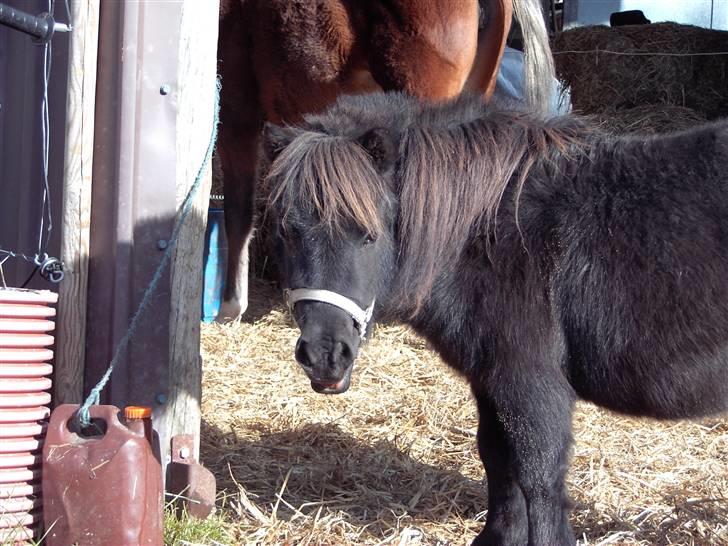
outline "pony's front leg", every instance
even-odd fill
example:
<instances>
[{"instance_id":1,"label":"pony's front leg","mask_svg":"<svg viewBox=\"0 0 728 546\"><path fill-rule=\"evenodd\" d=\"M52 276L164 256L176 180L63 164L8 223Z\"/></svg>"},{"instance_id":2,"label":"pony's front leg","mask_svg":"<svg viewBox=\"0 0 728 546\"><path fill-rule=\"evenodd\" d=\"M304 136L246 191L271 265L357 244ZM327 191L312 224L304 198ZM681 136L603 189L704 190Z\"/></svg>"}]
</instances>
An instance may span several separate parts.
<instances>
[{"instance_id":1,"label":"pony's front leg","mask_svg":"<svg viewBox=\"0 0 728 546\"><path fill-rule=\"evenodd\" d=\"M507 440L502 425L498 420L495 412L484 396L479 396L475 392L479 414L479 426L477 436L478 449L486 471L488 492L488 511L485 529L474 539L473 546L521 546L526 544L528 539L528 520L525 500L510 465Z\"/></svg>"},{"instance_id":2,"label":"pony's front leg","mask_svg":"<svg viewBox=\"0 0 728 546\"><path fill-rule=\"evenodd\" d=\"M501 432L498 441L503 442L501 471L506 470L505 485L501 485L499 495L510 495L510 508L506 509L494 506L498 499L489 500L489 507L496 510L493 520L497 527L490 532L491 517L489 513L482 541L475 544L527 544L531 546L574 546L576 542L568 520L567 499L565 491L565 477L571 440L571 418L573 406L573 396L567 383L556 370L549 370L546 365L536 370L529 366L524 378L509 377L506 382L476 393L483 427L483 413L489 414L490 428ZM525 502L527 517L527 541L521 519L508 519L520 514L518 506L513 500L512 480L516 482ZM483 458L488 480L504 481L504 475L493 475L488 467L490 454L497 449L491 446ZM499 536L511 539L517 542L498 540ZM511 364L513 372L519 367ZM483 434L483 442L488 440Z\"/></svg>"}]
</instances>

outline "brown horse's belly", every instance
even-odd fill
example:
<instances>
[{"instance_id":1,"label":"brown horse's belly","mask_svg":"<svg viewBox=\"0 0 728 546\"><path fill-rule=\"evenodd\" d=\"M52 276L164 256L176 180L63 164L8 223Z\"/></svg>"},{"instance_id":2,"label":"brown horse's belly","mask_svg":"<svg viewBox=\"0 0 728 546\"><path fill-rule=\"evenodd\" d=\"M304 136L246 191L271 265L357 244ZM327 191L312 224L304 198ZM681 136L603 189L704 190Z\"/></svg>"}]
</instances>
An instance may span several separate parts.
<instances>
[{"instance_id":1,"label":"brown horse's belly","mask_svg":"<svg viewBox=\"0 0 728 546\"><path fill-rule=\"evenodd\" d=\"M382 87L376 82L371 72L368 68L358 68L352 71L342 80L342 91L346 94L357 94L372 93L382 91Z\"/></svg>"},{"instance_id":2,"label":"brown horse's belly","mask_svg":"<svg viewBox=\"0 0 728 546\"><path fill-rule=\"evenodd\" d=\"M276 123L295 123L300 121L305 114L321 112L334 103L340 94L364 94L382 91L382 87L375 80L365 62L357 66L349 67L339 75L335 82L330 83L316 82L306 76L291 77L281 76L278 83L271 79L262 83L261 101L267 120Z\"/></svg>"},{"instance_id":3,"label":"brown horse's belly","mask_svg":"<svg viewBox=\"0 0 728 546\"><path fill-rule=\"evenodd\" d=\"M321 112L334 103L340 94L363 94L381 91L382 87L375 81L371 73L366 68L349 71L334 84L307 82L295 86L291 85L277 88L273 86L264 90L261 100L267 120L274 123L295 123L300 122L304 114Z\"/></svg>"}]
</instances>

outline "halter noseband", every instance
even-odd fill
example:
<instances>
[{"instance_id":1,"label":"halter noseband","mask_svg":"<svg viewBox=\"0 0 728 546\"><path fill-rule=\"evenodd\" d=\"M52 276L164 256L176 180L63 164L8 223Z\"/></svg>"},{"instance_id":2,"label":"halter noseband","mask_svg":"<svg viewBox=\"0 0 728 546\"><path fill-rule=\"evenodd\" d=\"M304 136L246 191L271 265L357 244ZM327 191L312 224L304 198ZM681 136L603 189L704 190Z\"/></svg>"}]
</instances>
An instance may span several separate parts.
<instances>
[{"instance_id":1,"label":"halter noseband","mask_svg":"<svg viewBox=\"0 0 728 546\"><path fill-rule=\"evenodd\" d=\"M316 289L301 288L299 289L284 289L284 296L285 300L292 313L295 305L298 301L306 300L322 302L332 305L341 309L349 314L353 320L362 340L365 338L368 323L371 319L375 303L374 299L371 304L367 309L363 309L351 299L331 291Z\"/></svg>"}]
</instances>

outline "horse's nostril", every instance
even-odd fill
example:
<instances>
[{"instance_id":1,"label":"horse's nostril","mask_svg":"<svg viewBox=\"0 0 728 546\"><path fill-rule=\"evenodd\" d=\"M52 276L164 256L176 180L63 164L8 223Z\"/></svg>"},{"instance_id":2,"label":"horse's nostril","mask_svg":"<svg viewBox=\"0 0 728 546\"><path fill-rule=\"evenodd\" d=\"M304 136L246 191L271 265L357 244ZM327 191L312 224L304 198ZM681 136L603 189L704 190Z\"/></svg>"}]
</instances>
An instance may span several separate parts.
<instances>
[{"instance_id":1,"label":"horse's nostril","mask_svg":"<svg viewBox=\"0 0 728 546\"><path fill-rule=\"evenodd\" d=\"M341 355L344 359L348 361L353 360L353 352L350 346L346 343L342 343Z\"/></svg>"},{"instance_id":2,"label":"horse's nostril","mask_svg":"<svg viewBox=\"0 0 728 546\"><path fill-rule=\"evenodd\" d=\"M302 366L306 368L310 368L314 365L316 358L315 352L310 344L303 340L299 339L296 344L295 355L296 359Z\"/></svg>"},{"instance_id":3,"label":"horse's nostril","mask_svg":"<svg viewBox=\"0 0 728 546\"><path fill-rule=\"evenodd\" d=\"M341 361L348 362L353 360L353 352L349 344L345 342L341 341L335 343L333 348L332 355L332 360L337 361Z\"/></svg>"}]
</instances>

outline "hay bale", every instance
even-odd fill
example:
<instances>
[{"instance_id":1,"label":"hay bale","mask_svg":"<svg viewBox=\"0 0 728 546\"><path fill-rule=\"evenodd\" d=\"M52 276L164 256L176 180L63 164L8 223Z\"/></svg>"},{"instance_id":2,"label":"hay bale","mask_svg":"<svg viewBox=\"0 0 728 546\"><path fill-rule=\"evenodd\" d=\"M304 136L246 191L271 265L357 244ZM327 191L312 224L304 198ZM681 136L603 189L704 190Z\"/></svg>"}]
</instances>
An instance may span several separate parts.
<instances>
[{"instance_id":1,"label":"hay bale","mask_svg":"<svg viewBox=\"0 0 728 546\"><path fill-rule=\"evenodd\" d=\"M596 26L582 27L566 31L555 38L553 46L558 77L570 87L571 99L575 109L583 113L590 114L648 105L672 105L695 109L707 119L728 116L728 55L690 55L697 53L718 53L728 51L728 32L672 23L617 27ZM626 55L609 53L650 53L656 55Z\"/></svg>"}]
</instances>

